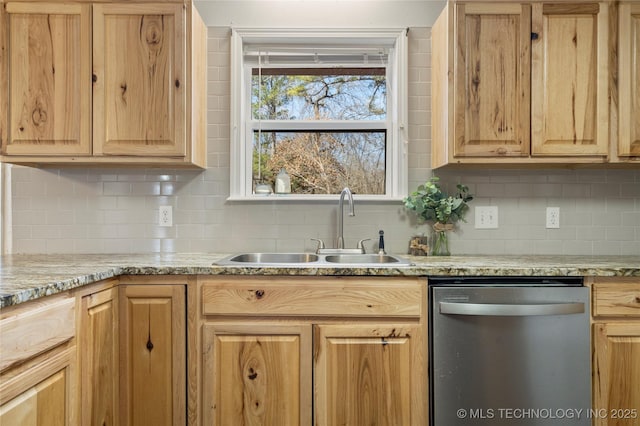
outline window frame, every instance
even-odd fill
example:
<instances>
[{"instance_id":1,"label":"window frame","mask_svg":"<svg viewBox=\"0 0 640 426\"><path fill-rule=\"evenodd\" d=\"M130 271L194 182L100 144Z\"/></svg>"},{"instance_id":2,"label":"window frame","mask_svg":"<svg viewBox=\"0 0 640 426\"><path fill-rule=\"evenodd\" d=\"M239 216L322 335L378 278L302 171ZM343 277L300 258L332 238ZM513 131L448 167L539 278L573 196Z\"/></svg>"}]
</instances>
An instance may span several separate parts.
<instances>
[{"instance_id":1,"label":"window frame","mask_svg":"<svg viewBox=\"0 0 640 426\"><path fill-rule=\"evenodd\" d=\"M313 201L336 200L340 194L292 194L256 195L252 193L252 181L253 119L251 115L251 74L252 64L245 64L243 50L246 43L279 44L286 45L287 40L309 40L309 45L326 45L334 40L347 40L364 48L376 46L382 41L392 46L386 67L387 83L387 101L386 128L387 132L385 194L355 194L356 199L379 201L397 201L406 196L408 183L408 167L407 84L407 38L406 29L346 30L314 29L266 29L245 28L231 30L231 92L230 105L231 109L230 172L230 193L228 200L272 201L278 199ZM340 131L357 128L363 130L375 128L380 129L380 121L362 122L336 121L316 122L289 120L277 123L270 120L261 120L261 130L266 131L286 127L303 131L307 130ZM370 64L373 68L381 64ZM334 127L338 122L341 127Z\"/></svg>"}]
</instances>

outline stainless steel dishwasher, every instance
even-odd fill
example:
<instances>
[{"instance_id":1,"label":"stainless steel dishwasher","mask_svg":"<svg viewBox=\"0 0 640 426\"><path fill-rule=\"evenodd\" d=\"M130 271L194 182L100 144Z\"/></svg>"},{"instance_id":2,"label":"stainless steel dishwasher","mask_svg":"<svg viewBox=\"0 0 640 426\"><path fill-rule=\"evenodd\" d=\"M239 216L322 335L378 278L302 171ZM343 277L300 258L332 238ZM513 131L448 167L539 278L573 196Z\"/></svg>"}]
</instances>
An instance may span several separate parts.
<instances>
[{"instance_id":1,"label":"stainless steel dishwasher","mask_svg":"<svg viewBox=\"0 0 640 426\"><path fill-rule=\"evenodd\" d=\"M529 426L591 425L591 363L589 309L589 293L581 278L497 277L434 277L429 279L430 317L429 335L430 371L430 426L508 425Z\"/></svg>"}]
</instances>

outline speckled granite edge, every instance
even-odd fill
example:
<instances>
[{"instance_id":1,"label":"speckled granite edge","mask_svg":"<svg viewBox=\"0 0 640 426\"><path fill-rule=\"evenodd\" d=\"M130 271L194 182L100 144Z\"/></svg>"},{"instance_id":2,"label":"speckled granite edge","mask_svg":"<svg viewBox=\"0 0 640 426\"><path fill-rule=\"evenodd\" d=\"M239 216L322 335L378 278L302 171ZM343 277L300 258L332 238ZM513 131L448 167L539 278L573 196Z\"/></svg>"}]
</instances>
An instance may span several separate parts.
<instances>
[{"instance_id":1,"label":"speckled granite edge","mask_svg":"<svg viewBox=\"0 0 640 426\"><path fill-rule=\"evenodd\" d=\"M0 308L19 304L30 300L34 300L43 297L60 293L77 288L103 280L122 275L117 267L106 271L97 272L61 280L49 280L43 277L40 283L25 288L21 288L10 294L5 293L4 284L4 279L1 293L0 291Z\"/></svg>"},{"instance_id":2,"label":"speckled granite edge","mask_svg":"<svg viewBox=\"0 0 640 426\"><path fill-rule=\"evenodd\" d=\"M193 254L90 255L13 255L0 257L0 309L32 300L70 290L120 275L235 275L342 276L435 276L439 275L460 276L595 276L640 277L640 256L587 257L583 256L476 256L420 257L404 256L414 264L407 267L307 267L269 267L215 266L215 262L226 255L220 254Z\"/></svg>"}]
</instances>

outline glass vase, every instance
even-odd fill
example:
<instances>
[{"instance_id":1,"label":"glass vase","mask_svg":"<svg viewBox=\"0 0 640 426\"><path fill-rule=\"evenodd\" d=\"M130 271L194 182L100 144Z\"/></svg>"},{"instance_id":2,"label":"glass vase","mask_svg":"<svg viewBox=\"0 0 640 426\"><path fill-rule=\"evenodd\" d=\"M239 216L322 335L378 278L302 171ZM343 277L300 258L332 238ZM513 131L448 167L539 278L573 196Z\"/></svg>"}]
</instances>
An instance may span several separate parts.
<instances>
[{"instance_id":1,"label":"glass vase","mask_svg":"<svg viewBox=\"0 0 640 426\"><path fill-rule=\"evenodd\" d=\"M437 222L433 227L434 231L434 235L432 241L432 247L433 245L432 254L434 256L448 256L451 254L449 249L448 232L453 229L453 224L444 224Z\"/></svg>"}]
</instances>

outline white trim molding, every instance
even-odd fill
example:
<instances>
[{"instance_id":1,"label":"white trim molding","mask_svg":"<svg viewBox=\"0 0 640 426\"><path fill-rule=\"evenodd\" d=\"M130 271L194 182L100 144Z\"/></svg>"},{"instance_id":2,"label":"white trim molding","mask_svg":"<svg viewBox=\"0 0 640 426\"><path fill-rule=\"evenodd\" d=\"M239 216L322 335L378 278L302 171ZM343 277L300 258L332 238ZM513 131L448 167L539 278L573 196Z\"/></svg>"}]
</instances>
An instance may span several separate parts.
<instances>
[{"instance_id":1,"label":"white trim molding","mask_svg":"<svg viewBox=\"0 0 640 426\"><path fill-rule=\"evenodd\" d=\"M380 128L387 130L385 195L360 195L360 199L395 202L407 195L408 179L408 155L407 90L408 70L407 29L298 29L233 28L231 39L231 90L230 191L229 200L285 199L302 200L336 200L339 194L325 196L303 195L279 195L272 197L252 194L252 151L253 129L250 115L251 89L251 70L254 60L252 52L262 46L285 51L290 48L295 50L296 54L307 54L317 48L325 52L333 50L353 52L358 49L384 51L384 65L387 71L387 117L384 122L354 123L335 121L311 125L307 122L288 120L285 126L301 130L314 126L338 131L357 127ZM262 130L282 128L283 124L262 120L260 124ZM373 62L370 66L380 66L380 62ZM339 62L331 66L341 66ZM358 56L353 54L349 59Z\"/></svg>"}]
</instances>

